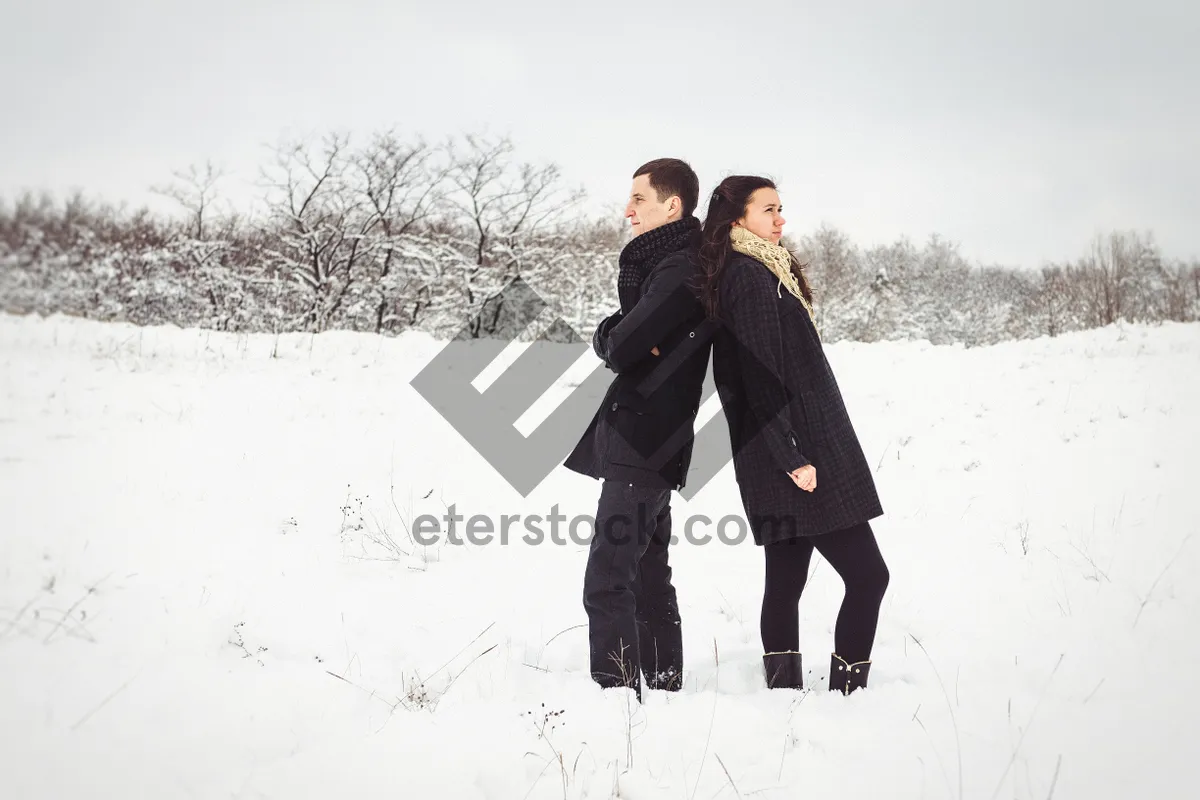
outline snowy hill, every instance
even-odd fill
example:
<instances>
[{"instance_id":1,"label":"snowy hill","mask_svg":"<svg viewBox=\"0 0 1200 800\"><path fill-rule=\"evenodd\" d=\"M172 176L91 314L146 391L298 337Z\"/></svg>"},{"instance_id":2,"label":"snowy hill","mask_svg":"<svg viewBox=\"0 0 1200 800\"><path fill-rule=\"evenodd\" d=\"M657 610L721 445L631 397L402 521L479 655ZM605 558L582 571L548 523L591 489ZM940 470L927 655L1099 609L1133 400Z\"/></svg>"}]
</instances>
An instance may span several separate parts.
<instances>
[{"instance_id":1,"label":"snowy hill","mask_svg":"<svg viewBox=\"0 0 1200 800\"><path fill-rule=\"evenodd\" d=\"M769 691L763 686L758 629L763 553L751 543L681 543L671 551L683 617L687 682L681 694L648 693L644 708L590 683L581 593L586 544L524 541L520 524L507 543L419 546L408 529L419 514L576 516L594 514L599 484L560 468L523 499L408 384L442 345L423 335L254 335L0 316L0 784L0 798L663 798L1189 798L1200 775L1200 644L1190 628L1200 614L1197 465L1200 442L1200 325L1126 326L970 350L917 343L835 344L828 351L880 488L887 516L873 523L891 571L868 690L845 698L824 691L841 582L819 558L801 607L801 640L811 691ZM691 500L675 499L677 519L742 513L728 467Z\"/></svg>"}]
</instances>

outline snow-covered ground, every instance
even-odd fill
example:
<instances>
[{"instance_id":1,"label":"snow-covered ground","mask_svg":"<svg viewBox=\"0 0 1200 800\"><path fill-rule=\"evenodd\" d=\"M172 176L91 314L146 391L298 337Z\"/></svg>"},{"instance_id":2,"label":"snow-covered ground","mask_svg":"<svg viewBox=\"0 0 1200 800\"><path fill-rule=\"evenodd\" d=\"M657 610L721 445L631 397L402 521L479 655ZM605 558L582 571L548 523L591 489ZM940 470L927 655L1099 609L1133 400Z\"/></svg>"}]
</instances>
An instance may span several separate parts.
<instances>
[{"instance_id":1,"label":"snow-covered ground","mask_svg":"<svg viewBox=\"0 0 1200 800\"><path fill-rule=\"evenodd\" d=\"M800 614L810 692L765 690L757 628L763 554L752 544L679 544L672 553L683 616L688 681L680 694L649 693L643 708L590 683L580 589L587 546L571 542L417 546L404 529L420 513L550 515L594 514L598 484L560 468L523 499L408 384L441 345L423 336L248 336L0 315L0 798L381 798L1190 798L1200 775L1199 538L1200 326L1121 327L975 350L907 343L831 345L830 356L877 478L887 514L874 524L891 571L868 690L845 698L824 690L841 582L818 560ZM741 513L729 468L691 500L676 498L676 517Z\"/></svg>"}]
</instances>

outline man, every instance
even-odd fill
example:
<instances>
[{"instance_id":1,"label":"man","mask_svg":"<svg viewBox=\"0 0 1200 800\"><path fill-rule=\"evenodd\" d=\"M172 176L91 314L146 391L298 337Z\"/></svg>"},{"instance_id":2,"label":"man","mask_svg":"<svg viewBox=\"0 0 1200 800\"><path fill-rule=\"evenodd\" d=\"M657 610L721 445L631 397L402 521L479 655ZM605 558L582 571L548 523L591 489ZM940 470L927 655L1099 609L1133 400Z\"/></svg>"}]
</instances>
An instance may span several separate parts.
<instances>
[{"instance_id":1,"label":"man","mask_svg":"<svg viewBox=\"0 0 1200 800\"><path fill-rule=\"evenodd\" d=\"M603 480L584 583L584 605L588 615L591 674L602 687L633 687L641 700L641 673L650 689L679 690L682 678L682 641L679 611L667 553L671 535L670 492L684 486L694 439L693 425L699 406L711 343L701 330L705 314L697 293L700 275L695 256L701 225L694 215L699 193L698 177L686 162L666 158L648 162L634 173L630 198L625 210L634 237L620 252L618 286L620 310L600 323L593 338L594 351L616 375L584 436L563 464L571 470Z\"/></svg>"}]
</instances>

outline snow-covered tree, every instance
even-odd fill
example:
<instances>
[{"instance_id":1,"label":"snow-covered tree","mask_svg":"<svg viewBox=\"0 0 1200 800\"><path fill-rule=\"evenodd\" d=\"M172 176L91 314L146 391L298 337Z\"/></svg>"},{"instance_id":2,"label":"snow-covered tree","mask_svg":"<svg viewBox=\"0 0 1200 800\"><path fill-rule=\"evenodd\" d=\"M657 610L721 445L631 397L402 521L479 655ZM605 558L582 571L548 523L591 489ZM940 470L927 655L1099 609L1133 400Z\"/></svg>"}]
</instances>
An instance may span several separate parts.
<instances>
[{"instance_id":1,"label":"snow-covered tree","mask_svg":"<svg viewBox=\"0 0 1200 800\"><path fill-rule=\"evenodd\" d=\"M264 248L268 269L280 273L269 277L286 281L277 321L284 329L325 330L339 312L364 298L369 292L364 280L376 260L381 240L372 235L380 225L381 214L355 185L348 136L330 135L317 149L305 142L289 142L276 148L274 165L264 171L263 178L268 189L267 202L273 240Z\"/></svg>"},{"instance_id":2,"label":"snow-covered tree","mask_svg":"<svg viewBox=\"0 0 1200 800\"><path fill-rule=\"evenodd\" d=\"M416 261L430 278L431 310L436 328L456 331L465 324L469 336L515 336L518 332L501 330L506 319L518 319L505 308L503 290L519 276L536 289L552 270L559 269L571 258L562 237L567 213L580 201L582 193L564 188L558 166L517 162L511 141L469 135L448 144L443 152L448 160L446 202L435 222L420 235L406 239L405 256Z\"/></svg>"}]
</instances>

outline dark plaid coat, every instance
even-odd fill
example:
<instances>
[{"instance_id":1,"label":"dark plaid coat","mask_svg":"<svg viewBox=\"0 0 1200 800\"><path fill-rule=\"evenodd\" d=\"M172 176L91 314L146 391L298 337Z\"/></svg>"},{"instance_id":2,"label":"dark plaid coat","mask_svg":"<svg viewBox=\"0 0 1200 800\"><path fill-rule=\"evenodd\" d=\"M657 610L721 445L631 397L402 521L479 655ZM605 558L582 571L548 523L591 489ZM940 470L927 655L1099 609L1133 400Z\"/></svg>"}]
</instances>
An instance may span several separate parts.
<instances>
[{"instance_id":1,"label":"dark plaid coat","mask_svg":"<svg viewBox=\"0 0 1200 800\"><path fill-rule=\"evenodd\" d=\"M729 426L737 481L755 542L761 545L796 536L810 536L838 530L880 516L883 512L870 469L851 422L834 375L806 309L764 265L749 256L733 252L718 288L718 315L722 323L713 343L714 376ZM815 466L817 486L813 493L798 488L787 473L807 464Z\"/></svg>"}]
</instances>

